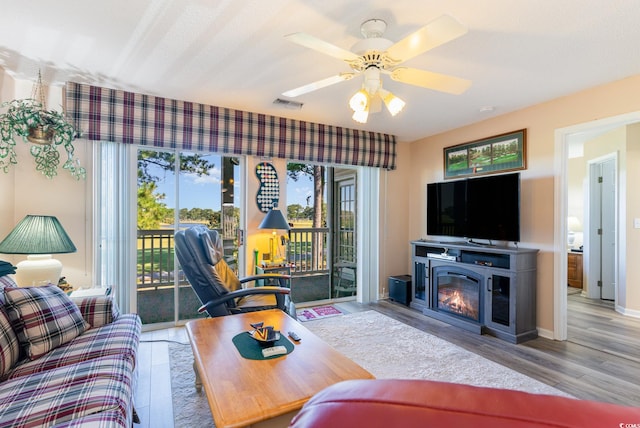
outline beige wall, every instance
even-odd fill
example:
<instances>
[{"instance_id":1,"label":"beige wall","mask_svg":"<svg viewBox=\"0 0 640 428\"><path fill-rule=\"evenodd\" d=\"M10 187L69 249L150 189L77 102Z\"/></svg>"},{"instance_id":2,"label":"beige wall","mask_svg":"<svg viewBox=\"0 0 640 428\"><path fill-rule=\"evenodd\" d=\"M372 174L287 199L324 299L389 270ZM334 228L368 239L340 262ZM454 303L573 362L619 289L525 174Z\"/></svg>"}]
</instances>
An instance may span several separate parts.
<instances>
[{"instance_id":1,"label":"beige wall","mask_svg":"<svg viewBox=\"0 0 640 428\"><path fill-rule=\"evenodd\" d=\"M380 221L380 259L382 276L380 280L380 296L388 295L388 277L398 275L411 275L411 264L406 262L411 258L410 249L407 241L409 234L408 210L409 199L412 194L409 187L411 182L410 177L410 144L398 144L396 170L381 172L380 195L381 210Z\"/></svg>"},{"instance_id":2,"label":"beige wall","mask_svg":"<svg viewBox=\"0 0 640 428\"><path fill-rule=\"evenodd\" d=\"M640 229L634 228L634 219L640 219L640 192L638 192L638 183L640 183L640 124L635 124L627 127L626 152L626 183L624 199L626 206L626 217L624 227L626 229L624 250L626 254L625 278L626 286L623 293L619 297L618 305L624 307L625 311L640 316L640 264L636 261L640 260Z\"/></svg>"},{"instance_id":3,"label":"beige wall","mask_svg":"<svg viewBox=\"0 0 640 428\"><path fill-rule=\"evenodd\" d=\"M567 217L574 217L578 219L580 225L584 228L585 222L584 209L584 203L586 187L587 168L584 153L584 142L575 143L575 154L571 154L567 162L567 192L568 194ZM584 236L583 231L576 231L574 246L576 248L584 244Z\"/></svg>"},{"instance_id":4,"label":"beige wall","mask_svg":"<svg viewBox=\"0 0 640 428\"><path fill-rule=\"evenodd\" d=\"M555 133L557 129L640 110L640 75L587 90L548 102L410 143L409 170L406 186L410 193L408 206L409 234L404 245L408 246L410 240L426 237L426 183L443 180L443 148L454 145L524 128L527 128L527 169L521 173L521 247L539 248L537 286L537 322L543 334L550 335L554 328L554 187L555 167L554 163ZM404 197L393 194L387 200L387 205L391 206L401 203Z\"/></svg>"},{"instance_id":5,"label":"beige wall","mask_svg":"<svg viewBox=\"0 0 640 428\"><path fill-rule=\"evenodd\" d=\"M3 239L12 229L15 226L14 221L15 181L15 173L12 167L7 174L0 170L0 193L2 202L0 202L0 239ZM0 69L0 103L8 101L15 98L15 81ZM0 255L0 259L10 261L6 255Z\"/></svg>"},{"instance_id":6,"label":"beige wall","mask_svg":"<svg viewBox=\"0 0 640 428\"><path fill-rule=\"evenodd\" d=\"M28 214L52 215L58 218L77 248L78 252L70 254L62 254L54 256L64 265L62 274L73 286L89 286L92 282L92 256L91 231L92 203L90 198L91 184L90 151L82 139L74 142L76 156L87 169L88 180L77 181L60 168L57 177L50 179L37 172L33 158L29 152L29 145L18 139L16 146L18 164L12 167L8 173L0 172L0 190L2 194L2 202L0 210L0 239L4 238L20 220ZM32 90L32 82L15 81L3 72L3 81L0 99L3 102L16 98L30 98ZM56 87L45 92L48 109L59 109L62 104L62 88ZM26 256L1 254L1 259L16 264ZM65 161L61 150L61 164Z\"/></svg>"}]
</instances>

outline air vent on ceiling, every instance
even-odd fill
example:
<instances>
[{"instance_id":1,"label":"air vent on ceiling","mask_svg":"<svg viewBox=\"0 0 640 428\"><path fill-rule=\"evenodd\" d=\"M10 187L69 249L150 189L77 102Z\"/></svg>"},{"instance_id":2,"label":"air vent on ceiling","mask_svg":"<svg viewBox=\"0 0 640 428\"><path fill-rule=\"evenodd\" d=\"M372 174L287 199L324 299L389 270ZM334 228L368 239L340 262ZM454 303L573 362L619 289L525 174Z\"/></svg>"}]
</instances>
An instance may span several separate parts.
<instances>
[{"instance_id":1,"label":"air vent on ceiling","mask_svg":"<svg viewBox=\"0 0 640 428\"><path fill-rule=\"evenodd\" d=\"M273 104L289 109L296 110L302 109L303 103L294 101L292 101L278 98L273 101Z\"/></svg>"}]
</instances>

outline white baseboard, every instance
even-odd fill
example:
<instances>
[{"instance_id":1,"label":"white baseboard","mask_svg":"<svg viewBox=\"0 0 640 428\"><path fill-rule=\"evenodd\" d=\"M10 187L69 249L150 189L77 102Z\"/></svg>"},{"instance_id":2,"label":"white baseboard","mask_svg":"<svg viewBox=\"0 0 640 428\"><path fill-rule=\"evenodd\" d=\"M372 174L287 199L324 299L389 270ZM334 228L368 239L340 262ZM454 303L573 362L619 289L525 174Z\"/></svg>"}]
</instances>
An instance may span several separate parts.
<instances>
[{"instance_id":1,"label":"white baseboard","mask_svg":"<svg viewBox=\"0 0 640 428\"><path fill-rule=\"evenodd\" d=\"M539 327L537 327L538 332L538 336L541 337L552 340L554 340L554 336L553 331L545 329L543 329Z\"/></svg>"},{"instance_id":2,"label":"white baseboard","mask_svg":"<svg viewBox=\"0 0 640 428\"><path fill-rule=\"evenodd\" d=\"M636 310L629 309L616 305L615 310L619 313L623 315L635 318L640 318L640 311Z\"/></svg>"}]
</instances>

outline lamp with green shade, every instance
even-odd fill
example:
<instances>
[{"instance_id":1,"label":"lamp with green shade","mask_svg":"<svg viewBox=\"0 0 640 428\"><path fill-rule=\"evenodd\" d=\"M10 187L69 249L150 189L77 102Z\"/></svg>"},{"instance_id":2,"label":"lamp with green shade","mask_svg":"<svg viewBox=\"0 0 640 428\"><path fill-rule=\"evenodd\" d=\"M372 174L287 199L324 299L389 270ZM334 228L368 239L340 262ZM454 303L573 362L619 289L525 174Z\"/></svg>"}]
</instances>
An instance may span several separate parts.
<instances>
[{"instance_id":1,"label":"lamp with green shade","mask_svg":"<svg viewBox=\"0 0 640 428\"><path fill-rule=\"evenodd\" d=\"M52 284L58 284L62 270L62 262L52 258L51 254L71 253L77 251L75 246L57 218L53 216L33 215L27 215L9 234L0 244L0 253L9 254L27 254L27 260L22 261L17 264L16 283L21 286L34 286Z\"/></svg>"}]
</instances>

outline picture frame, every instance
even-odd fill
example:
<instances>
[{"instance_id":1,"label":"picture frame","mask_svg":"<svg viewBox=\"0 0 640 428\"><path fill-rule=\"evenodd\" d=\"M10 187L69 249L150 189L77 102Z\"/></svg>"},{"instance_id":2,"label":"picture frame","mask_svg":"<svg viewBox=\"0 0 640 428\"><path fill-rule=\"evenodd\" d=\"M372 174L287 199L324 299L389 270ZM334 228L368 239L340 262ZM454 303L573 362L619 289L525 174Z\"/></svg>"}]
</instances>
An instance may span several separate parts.
<instances>
[{"instance_id":1,"label":"picture frame","mask_svg":"<svg viewBox=\"0 0 640 428\"><path fill-rule=\"evenodd\" d=\"M449 179L496 173L526 169L526 129L519 130L461 144L444 148L444 178Z\"/></svg>"}]
</instances>

